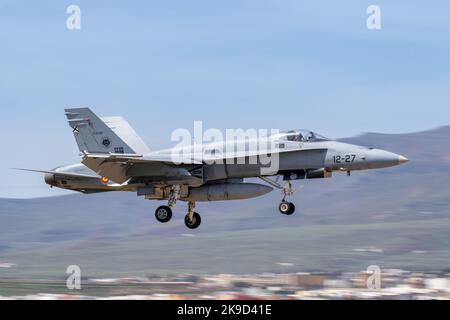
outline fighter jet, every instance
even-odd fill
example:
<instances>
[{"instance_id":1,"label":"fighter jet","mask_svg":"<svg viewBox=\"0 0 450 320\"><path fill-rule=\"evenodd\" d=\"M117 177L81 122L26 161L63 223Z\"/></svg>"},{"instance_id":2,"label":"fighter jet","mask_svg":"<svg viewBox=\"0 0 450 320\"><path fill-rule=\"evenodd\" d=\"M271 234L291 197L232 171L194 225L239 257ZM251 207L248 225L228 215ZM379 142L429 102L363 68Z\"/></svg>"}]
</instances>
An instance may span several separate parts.
<instances>
[{"instance_id":1,"label":"fighter jet","mask_svg":"<svg viewBox=\"0 0 450 320\"><path fill-rule=\"evenodd\" d=\"M346 172L349 176L351 171L382 168L399 165L408 161L405 157L391 152L331 140L309 130L291 130L268 135L257 139L257 145L271 145L270 149L266 148L256 148L247 139L228 142L224 141L197 145L190 145L155 151L150 150L124 118L118 117L99 118L88 108L65 109L65 114L72 130L82 158L81 163L60 167L47 171L21 169L45 173L45 183L51 186L86 193L92 193L112 191L129 191L150 200L164 200L168 203L157 208L154 214L158 222L167 223L172 219L173 208L179 200L189 203L184 225L191 229L197 229L201 223L201 217L195 210L196 202L248 199L264 195L276 188L281 190L282 197L278 210L285 215L293 215L296 206L288 200L293 194L292 180L307 179L330 178L334 172ZM258 178L266 184L243 181L249 178ZM282 176L284 183L278 183Z\"/></svg>"}]
</instances>

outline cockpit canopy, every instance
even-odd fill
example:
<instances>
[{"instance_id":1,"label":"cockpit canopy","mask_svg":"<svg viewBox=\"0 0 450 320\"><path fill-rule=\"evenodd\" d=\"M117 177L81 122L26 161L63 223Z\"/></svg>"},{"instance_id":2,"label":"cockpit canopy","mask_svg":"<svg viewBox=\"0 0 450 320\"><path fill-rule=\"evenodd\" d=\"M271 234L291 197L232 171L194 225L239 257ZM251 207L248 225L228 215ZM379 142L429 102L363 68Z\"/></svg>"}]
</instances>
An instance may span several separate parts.
<instances>
[{"instance_id":1,"label":"cockpit canopy","mask_svg":"<svg viewBox=\"0 0 450 320\"><path fill-rule=\"evenodd\" d=\"M284 141L306 142L328 141L329 139L311 131L307 130L299 129L301 130L294 130L284 131L278 135L276 135L277 139Z\"/></svg>"}]
</instances>

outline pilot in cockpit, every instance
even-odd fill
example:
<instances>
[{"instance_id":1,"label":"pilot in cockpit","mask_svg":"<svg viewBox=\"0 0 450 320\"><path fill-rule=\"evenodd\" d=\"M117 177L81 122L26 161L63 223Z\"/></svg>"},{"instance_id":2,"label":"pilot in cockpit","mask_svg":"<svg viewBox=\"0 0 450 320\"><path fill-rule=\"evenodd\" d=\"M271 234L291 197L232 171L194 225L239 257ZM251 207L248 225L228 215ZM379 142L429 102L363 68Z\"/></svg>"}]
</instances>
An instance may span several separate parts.
<instances>
[{"instance_id":1,"label":"pilot in cockpit","mask_svg":"<svg viewBox=\"0 0 450 320\"><path fill-rule=\"evenodd\" d=\"M285 133L284 138L285 139L289 141L296 142L311 142L324 141L328 140L328 139L311 131L303 130L294 131L292 130Z\"/></svg>"},{"instance_id":2,"label":"pilot in cockpit","mask_svg":"<svg viewBox=\"0 0 450 320\"><path fill-rule=\"evenodd\" d=\"M287 140L290 141L300 142L304 139L302 134L294 131L290 131L286 137Z\"/></svg>"}]
</instances>

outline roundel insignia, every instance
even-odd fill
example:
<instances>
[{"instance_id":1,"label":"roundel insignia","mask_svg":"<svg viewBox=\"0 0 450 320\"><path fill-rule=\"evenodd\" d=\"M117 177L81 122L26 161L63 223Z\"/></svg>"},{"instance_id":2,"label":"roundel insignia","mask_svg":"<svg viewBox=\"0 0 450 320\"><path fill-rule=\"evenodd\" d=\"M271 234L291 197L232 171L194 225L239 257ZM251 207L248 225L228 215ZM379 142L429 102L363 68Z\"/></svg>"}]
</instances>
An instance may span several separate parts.
<instances>
[{"instance_id":1,"label":"roundel insignia","mask_svg":"<svg viewBox=\"0 0 450 320\"><path fill-rule=\"evenodd\" d=\"M109 139L110 138L104 137L106 138L103 138L102 142L103 146L107 148L108 147L110 146L111 142Z\"/></svg>"},{"instance_id":2,"label":"roundel insignia","mask_svg":"<svg viewBox=\"0 0 450 320\"><path fill-rule=\"evenodd\" d=\"M101 180L102 184L103 184L107 185L109 182L110 181L109 178L105 177L102 177Z\"/></svg>"}]
</instances>

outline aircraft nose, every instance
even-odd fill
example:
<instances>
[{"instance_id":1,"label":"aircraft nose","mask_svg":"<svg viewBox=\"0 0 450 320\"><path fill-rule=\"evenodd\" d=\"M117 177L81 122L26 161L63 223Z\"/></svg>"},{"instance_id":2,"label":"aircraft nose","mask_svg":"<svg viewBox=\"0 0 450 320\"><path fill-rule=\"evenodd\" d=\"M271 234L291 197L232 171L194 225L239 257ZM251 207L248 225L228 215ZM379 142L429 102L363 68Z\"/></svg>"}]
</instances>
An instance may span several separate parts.
<instances>
[{"instance_id":1,"label":"aircraft nose","mask_svg":"<svg viewBox=\"0 0 450 320\"><path fill-rule=\"evenodd\" d=\"M408 161L406 157L390 152L383 150L378 149L374 149L369 152L369 153L367 158L369 166L373 168L379 168L395 166L404 163Z\"/></svg>"},{"instance_id":2,"label":"aircraft nose","mask_svg":"<svg viewBox=\"0 0 450 320\"><path fill-rule=\"evenodd\" d=\"M400 156L399 154L398 159L399 164L401 164L405 163L409 161L409 159L401 155Z\"/></svg>"}]
</instances>

